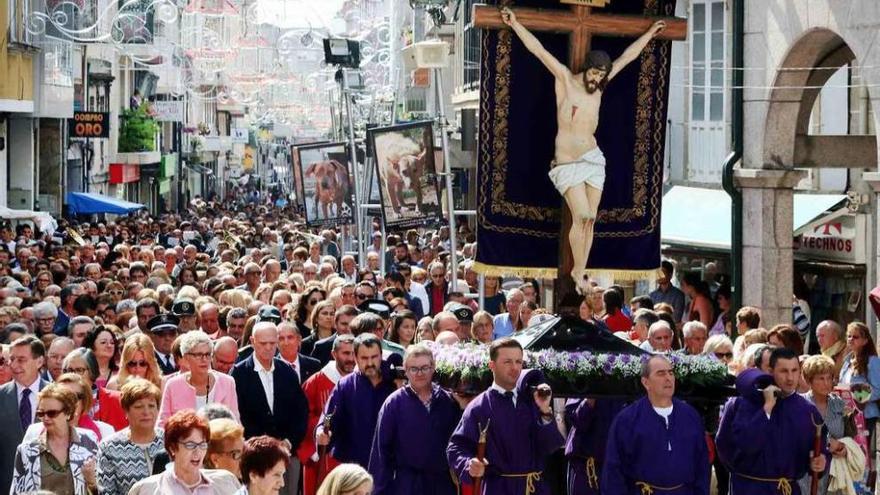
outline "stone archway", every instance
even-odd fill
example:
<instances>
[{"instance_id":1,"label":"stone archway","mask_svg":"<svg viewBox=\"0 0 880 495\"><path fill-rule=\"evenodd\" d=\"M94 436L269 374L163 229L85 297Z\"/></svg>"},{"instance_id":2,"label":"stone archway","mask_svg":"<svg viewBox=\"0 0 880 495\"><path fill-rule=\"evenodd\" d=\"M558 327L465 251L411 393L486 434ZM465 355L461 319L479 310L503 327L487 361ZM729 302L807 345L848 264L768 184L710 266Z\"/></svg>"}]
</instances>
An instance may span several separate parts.
<instances>
[{"instance_id":1,"label":"stone archway","mask_svg":"<svg viewBox=\"0 0 880 495\"><path fill-rule=\"evenodd\" d=\"M764 136L763 157L763 169L779 169L823 167L877 168L877 145L875 136L812 136L808 134L809 119L820 90L836 70L854 61L856 57L849 45L836 32L821 28L805 32L790 48L787 55L777 71L770 97ZM815 70L801 70L806 67L815 67Z\"/></svg>"},{"instance_id":2,"label":"stone archway","mask_svg":"<svg viewBox=\"0 0 880 495\"><path fill-rule=\"evenodd\" d=\"M747 150L746 154L751 156L735 174L742 191L745 229L743 233L743 303L762 308L762 325L768 328L777 323L790 323L792 315L793 249L792 229L793 209L793 188L804 175L802 168L829 167L867 168L875 171L877 167L877 136L835 135L812 135L808 133L811 113L821 89L837 70L857 59L854 51L842 36L826 28L816 28L803 31L790 45L771 79L772 88L766 95L766 112L762 136L749 131L755 145L762 144L761 150Z\"/></svg>"}]
</instances>

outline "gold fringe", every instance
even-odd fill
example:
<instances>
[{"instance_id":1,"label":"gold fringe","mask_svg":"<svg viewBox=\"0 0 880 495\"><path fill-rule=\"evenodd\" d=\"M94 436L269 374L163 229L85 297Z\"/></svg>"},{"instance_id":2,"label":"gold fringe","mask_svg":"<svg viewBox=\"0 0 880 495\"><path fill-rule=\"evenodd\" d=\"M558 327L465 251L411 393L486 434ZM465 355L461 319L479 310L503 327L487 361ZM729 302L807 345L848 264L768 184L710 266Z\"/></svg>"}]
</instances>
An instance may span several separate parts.
<instances>
[{"instance_id":1,"label":"gold fringe","mask_svg":"<svg viewBox=\"0 0 880 495\"><path fill-rule=\"evenodd\" d=\"M472 269L476 272L488 276L516 276L525 278L548 279L556 279L558 272L558 268L520 267L490 265L479 262L473 262ZM655 280L660 276L661 272L659 267L655 269L638 270L596 269L587 269L587 274L594 276L609 276L616 281L636 281L644 279Z\"/></svg>"}]
</instances>

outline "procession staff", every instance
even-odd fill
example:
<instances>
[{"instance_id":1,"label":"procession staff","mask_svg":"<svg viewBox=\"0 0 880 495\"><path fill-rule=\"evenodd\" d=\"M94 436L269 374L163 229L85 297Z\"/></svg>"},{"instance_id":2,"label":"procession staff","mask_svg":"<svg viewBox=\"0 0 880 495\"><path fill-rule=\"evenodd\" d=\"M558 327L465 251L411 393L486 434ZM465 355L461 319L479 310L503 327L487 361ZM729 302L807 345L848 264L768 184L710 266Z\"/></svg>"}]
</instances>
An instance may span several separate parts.
<instances>
[{"instance_id":1,"label":"procession staff","mask_svg":"<svg viewBox=\"0 0 880 495\"><path fill-rule=\"evenodd\" d=\"M447 457L450 465L463 483L471 484L474 477L483 477L482 494L501 495L549 494L549 488L542 480L546 457L564 444L564 440L555 423L551 407L552 397L546 384L542 384L533 392L527 387L518 386L523 367L523 350L519 342L511 338L503 338L491 343L489 350L490 359L489 366L495 380L489 390L481 393L467 406L447 448ZM477 447L482 429L490 421L485 460L477 459Z\"/></svg>"}]
</instances>

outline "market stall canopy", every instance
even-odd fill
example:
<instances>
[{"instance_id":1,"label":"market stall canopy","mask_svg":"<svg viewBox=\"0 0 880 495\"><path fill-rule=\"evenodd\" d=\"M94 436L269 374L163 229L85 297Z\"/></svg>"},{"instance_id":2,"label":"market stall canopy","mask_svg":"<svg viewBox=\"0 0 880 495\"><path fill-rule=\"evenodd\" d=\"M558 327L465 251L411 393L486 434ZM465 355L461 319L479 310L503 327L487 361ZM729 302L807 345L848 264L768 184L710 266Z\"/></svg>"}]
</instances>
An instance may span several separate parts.
<instances>
[{"instance_id":1,"label":"market stall canopy","mask_svg":"<svg viewBox=\"0 0 880 495\"><path fill-rule=\"evenodd\" d=\"M93 214L106 213L124 215L145 208L145 205L126 201L93 193L70 192L67 196L67 202L71 214Z\"/></svg>"},{"instance_id":2,"label":"market stall canopy","mask_svg":"<svg viewBox=\"0 0 880 495\"><path fill-rule=\"evenodd\" d=\"M11 209L0 205L0 219L9 220L29 220L34 222L40 231L49 233L51 236L57 229L57 221L47 212L41 212L29 210L25 210Z\"/></svg>"},{"instance_id":3,"label":"market stall canopy","mask_svg":"<svg viewBox=\"0 0 880 495\"><path fill-rule=\"evenodd\" d=\"M673 186L664 196L661 217L661 243L667 245L683 246L728 251L731 245L731 199L724 190L679 186ZM793 233L828 211L834 209L847 200L847 196L838 194L794 194L793 223L792 229Z\"/></svg>"}]
</instances>

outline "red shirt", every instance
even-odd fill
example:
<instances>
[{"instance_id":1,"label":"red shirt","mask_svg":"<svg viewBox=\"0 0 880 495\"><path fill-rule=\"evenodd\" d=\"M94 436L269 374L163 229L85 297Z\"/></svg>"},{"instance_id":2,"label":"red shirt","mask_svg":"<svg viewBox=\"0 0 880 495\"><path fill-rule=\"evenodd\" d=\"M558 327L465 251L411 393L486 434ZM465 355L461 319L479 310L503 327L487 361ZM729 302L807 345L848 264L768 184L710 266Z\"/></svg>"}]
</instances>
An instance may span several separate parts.
<instances>
[{"instance_id":1,"label":"red shirt","mask_svg":"<svg viewBox=\"0 0 880 495\"><path fill-rule=\"evenodd\" d=\"M632 321L626 316L622 312L618 311L613 315L606 315L603 320L608 327L613 332L629 332L632 328Z\"/></svg>"}]
</instances>

